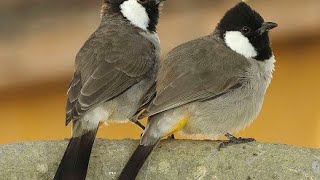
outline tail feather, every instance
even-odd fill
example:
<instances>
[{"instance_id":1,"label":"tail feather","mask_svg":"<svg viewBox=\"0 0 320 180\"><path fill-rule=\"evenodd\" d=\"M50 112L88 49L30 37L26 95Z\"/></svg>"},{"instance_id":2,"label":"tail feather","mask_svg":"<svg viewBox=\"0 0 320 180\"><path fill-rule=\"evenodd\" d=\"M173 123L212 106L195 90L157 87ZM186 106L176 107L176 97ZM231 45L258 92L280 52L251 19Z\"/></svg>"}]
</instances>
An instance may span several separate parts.
<instances>
[{"instance_id":1,"label":"tail feather","mask_svg":"<svg viewBox=\"0 0 320 180\"><path fill-rule=\"evenodd\" d=\"M138 146L127 163L123 170L118 178L118 180L134 180L139 172L141 168L159 141L153 145L148 146L140 145Z\"/></svg>"},{"instance_id":2,"label":"tail feather","mask_svg":"<svg viewBox=\"0 0 320 180\"><path fill-rule=\"evenodd\" d=\"M55 175L54 180L85 180L87 173L88 165L90 157L91 152L97 131L97 129L95 130L90 131L83 135L78 137L74 137L70 140L64 155L58 168Z\"/></svg>"}]
</instances>

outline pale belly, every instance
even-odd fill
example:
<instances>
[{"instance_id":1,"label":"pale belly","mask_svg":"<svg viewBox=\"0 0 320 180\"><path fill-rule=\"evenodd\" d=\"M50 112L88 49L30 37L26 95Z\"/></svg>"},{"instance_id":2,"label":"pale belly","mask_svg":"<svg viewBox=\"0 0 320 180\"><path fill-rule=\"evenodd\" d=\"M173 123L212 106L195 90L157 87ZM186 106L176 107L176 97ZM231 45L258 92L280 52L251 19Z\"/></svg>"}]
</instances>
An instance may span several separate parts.
<instances>
[{"instance_id":1,"label":"pale belly","mask_svg":"<svg viewBox=\"0 0 320 180\"><path fill-rule=\"evenodd\" d=\"M244 92L240 90L237 92L233 92L212 100L201 102L194 102L156 115L151 118L144 135L142 142L147 144L150 139L156 139L159 137L164 137L173 133L179 133L190 139L217 139L218 137L227 133L233 133L239 131L247 126L256 118L260 111L263 103L264 95L264 90L263 93L256 93L248 91Z\"/></svg>"},{"instance_id":2,"label":"pale belly","mask_svg":"<svg viewBox=\"0 0 320 180\"><path fill-rule=\"evenodd\" d=\"M251 124L253 120L255 120L259 113L261 109L263 102L264 97L264 93L248 93L240 95L239 92L233 92L227 95L225 95L220 97L216 99L204 102L197 102L189 105L185 108L189 112L191 112L189 121L186 126L182 129L181 133L185 135L189 135L193 138L200 139L215 139L221 135L228 133L232 133L237 132L243 129L247 126Z\"/></svg>"}]
</instances>

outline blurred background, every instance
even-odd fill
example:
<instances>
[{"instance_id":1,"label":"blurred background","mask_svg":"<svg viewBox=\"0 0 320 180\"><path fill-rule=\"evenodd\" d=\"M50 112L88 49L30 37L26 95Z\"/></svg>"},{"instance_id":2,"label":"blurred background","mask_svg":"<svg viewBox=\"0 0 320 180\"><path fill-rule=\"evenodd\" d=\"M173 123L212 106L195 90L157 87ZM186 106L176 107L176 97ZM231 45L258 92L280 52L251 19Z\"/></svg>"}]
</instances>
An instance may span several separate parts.
<instances>
[{"instance_id":1,"label":"blurred background","mask_svg":"<svg viewBox=\"0 0 320 180\"><path fill-rule=\"evenodd\" d=\"M99 24L101 1L97 0L27 0L0 0L0 7L0 140L0 144L24 141L62 139L70 136L70 127L64 127L66 89L72 76L74 59L77 52L84 42ZM253 137L262 142L283 143L308 147L320 147L320 23L320 0L314 0L267 0L251 0L249 4L255 9L262 14L267 21L276 21L280 26L271 33L274 52L277 58L276 71L271 85L267 93L263 109L258 119L249 127L237 135L241 136ZM238 2L237 0L167 0L163 10L158 31L162 43L163 55L174 47L189 40L211 33L224 12ZM102 138L139 138L140 130L132 124L111 124L100 129L98 135Z\"/></svg>"}]
</instances>

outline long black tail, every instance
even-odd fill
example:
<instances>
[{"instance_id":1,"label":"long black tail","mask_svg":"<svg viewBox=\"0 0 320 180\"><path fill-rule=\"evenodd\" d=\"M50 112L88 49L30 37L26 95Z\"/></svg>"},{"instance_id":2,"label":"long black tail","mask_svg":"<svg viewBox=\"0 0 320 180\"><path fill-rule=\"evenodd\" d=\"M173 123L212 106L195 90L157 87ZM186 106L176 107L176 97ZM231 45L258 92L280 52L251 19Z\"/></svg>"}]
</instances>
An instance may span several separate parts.
<instances>
[{"instance_id":1,"label":"long black tail","mask_svg":"<svg viewBox=\"0 0 320 180\"><path fill-rule=\"evenodd\" d=\"M88 165L90 157L91 152L97 131L97 128L96 130L90 131L83 135L79 137L75 137L71 139L68 145L64 155L58 168L55 175L54 180L85 180L87 173Z\"/></svg>"},{"instance_id":2,"label":"long black tail","mask_svg":"<svg viewBox=\"0 0 320 180\"><path fill-rule=\"evenodd\" d=\"M134 180L139 172L139 171L148 157L151 153L156 145L157 145L159 141L153 145L149 146L147 146L139 145L136 149L124 168L118 178L118 180Z\"/></svg>"}]
</instances>

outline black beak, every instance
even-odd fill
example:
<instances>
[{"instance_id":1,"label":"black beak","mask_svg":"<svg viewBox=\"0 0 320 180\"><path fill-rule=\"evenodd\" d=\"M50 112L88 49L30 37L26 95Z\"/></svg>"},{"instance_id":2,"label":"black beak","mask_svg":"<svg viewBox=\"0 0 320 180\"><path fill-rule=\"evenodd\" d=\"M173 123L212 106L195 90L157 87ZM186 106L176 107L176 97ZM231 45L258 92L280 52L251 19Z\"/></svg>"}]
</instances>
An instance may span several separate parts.
<instances>
[{"instance_id":1,"label":"black beak","mask_svg":"<svg viewBox=\"0 0 320 180\"><path fill-rule=\"evenodd\" d=\"M257 34L260 35L264 34L266 32L270 31L270 30L275 28L278 27L278 24L271 22L264 22L261 27L261 29L260 27L257 31Z\"/></svg>"}]
</instances>

